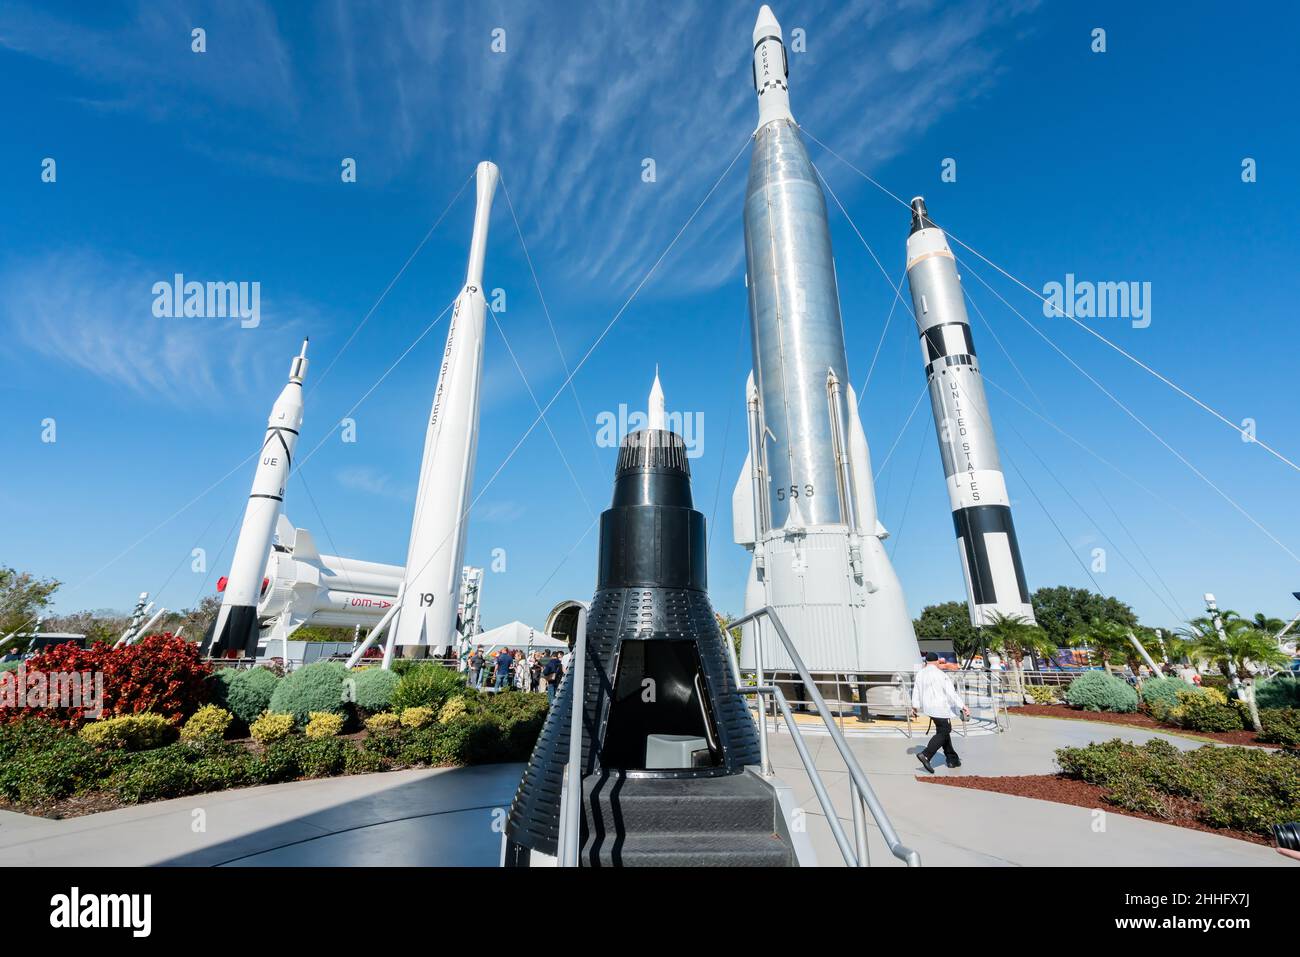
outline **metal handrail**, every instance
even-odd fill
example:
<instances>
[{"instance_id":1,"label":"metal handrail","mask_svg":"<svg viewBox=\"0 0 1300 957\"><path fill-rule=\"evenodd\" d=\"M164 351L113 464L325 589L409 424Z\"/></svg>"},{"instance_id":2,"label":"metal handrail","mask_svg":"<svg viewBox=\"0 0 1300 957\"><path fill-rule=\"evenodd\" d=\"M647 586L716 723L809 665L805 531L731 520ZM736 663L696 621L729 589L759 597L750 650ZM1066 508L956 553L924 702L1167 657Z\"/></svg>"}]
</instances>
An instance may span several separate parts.
<instances>
[{"instance_id":1,"label":"metal handrail","mask_svg":"<svg viewBox=\"0 0 1300 957\"><path fill-rule=\"evenodd\" d=\"M582 720L585 698L585 666L587 609L579 605L572 664L567 679L569 683L570 725L569 758L565 770L565 786L562 792L557 864L562 867L579 867L582 760Z\"/></svg>"},{"instance_id":2,"label":"metal handrail","mask_svg":"<svg viewBox=\"0 0 1300 957\"><path fill-rule=\"evenodd\" d=\"M860 801L870 812L892 854L910 867L921 866L920 857L916 851L902 844L875 792L849 747L775 610L768 605L729 623L722 632L732 665L736 687L741 694L756 694L759 708L760 756L762 773L769 778L773 774L769 758L764 696L770 694L786 721L797 750L825 812L842 854L849 866L862 866L866 858L865 832L859 811L854 813L856 851L849 847L815 764L808 753L784 695L778 687L765 685L762 655L762 638L759 634L754 641L757 687L742 688L739 666L728 629L765 617L771 622L849 772L851 799L855 804Z\"/></svg>"}]
</instances>

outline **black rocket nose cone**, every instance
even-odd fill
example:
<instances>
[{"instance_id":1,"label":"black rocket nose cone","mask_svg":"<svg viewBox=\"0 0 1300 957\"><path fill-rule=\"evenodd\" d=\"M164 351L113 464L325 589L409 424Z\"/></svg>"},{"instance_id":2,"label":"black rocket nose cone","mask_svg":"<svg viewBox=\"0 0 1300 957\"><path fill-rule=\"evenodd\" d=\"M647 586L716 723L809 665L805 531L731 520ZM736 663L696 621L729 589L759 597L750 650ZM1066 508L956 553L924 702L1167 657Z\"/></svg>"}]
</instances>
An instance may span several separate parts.
<instances>
[{"instance_id":1,"label":"black rocket nose cone","mask_svg":"<svg viewBox=\"0 0 1300 957\"><path fill-rule=\"evenodd\" d=\"M913 199L910 204L912 213L911 226L910 232L914 233L924 228L930 228L936 225L930 220L924 198L919 196Z\"/></svg>"}]
</instances>

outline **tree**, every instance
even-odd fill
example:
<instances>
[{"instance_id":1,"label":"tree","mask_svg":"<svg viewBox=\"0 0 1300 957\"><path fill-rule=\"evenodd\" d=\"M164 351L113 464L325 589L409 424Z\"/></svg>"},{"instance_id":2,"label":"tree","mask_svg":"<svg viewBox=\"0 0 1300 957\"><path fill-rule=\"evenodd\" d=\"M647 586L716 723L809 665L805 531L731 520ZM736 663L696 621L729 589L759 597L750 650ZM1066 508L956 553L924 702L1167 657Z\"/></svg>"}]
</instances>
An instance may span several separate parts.
<instances>
[{"instance_id":1,"label":"tree","mask_svg":"<svg viewBox=\"0 0 1300 957\"><path fill-rule=\"evenodd\" d=\"M1261 612L1257 612L1251 620L1252 626L1258 630L1266 633L1270 635L1275 635L1285 627L1287 623L1279 618L1271 617Z\"/></svg>"},{"instance_id":2,"label":"tree","mask_svg":"<svg viewBox=\"0 0 1300 957\"><path fill-rule=\"evenodd\" d=\"M1031 601L1038 624L1059 648L1068 646L1075 637L1091 626L1094 619L1113 621L1131 628L1138 625L1137 616L1126 603L1085 589L1065 586L1040 588L1032 594Z\"/></svg>"},{"instance_id":3,"label":"tree","mask_svg":"<svg viewBox=\"0 0 1300 957\"><path fill-rule=\"evenodd\" d=\"M968 658L978 651L980 642L978 630L971 624L968 604L964 601L950 601L939 604L927 606L913 623L917 638L950 640L959 658Z\"/></svg>"},{"instance_id":4,"label":"tree","mask_svg":"<svg viewBox=\"0 0 1300 957\"><path fill-rule=\"evenodd\" d=\"M14 632L30 630L50 605L54 593L61 583L53 579L38 579L26 572L21 572L6 566L0 566L0 639Z\"/></svg>"},{"instance_id":5,"label":"tree","mask_svg":"<svg viewBox=\"0 0 1300 957\"><path fill-rule=\"evenodd\" d=\"M1289 662L1289 657L1279 649L1272 633L1259 630L1253 622L1242 618L1235 611L1223 610L1218 613L1222 635L1212 615L1207 615L1191 620L1183 631L1190 643L1190 654L1214 663L1238 690L1238 696L1248 707L1253 727L1258 732L1262 730L1254 693L1254 676L1248 665L1275 667L1285 667Z\"/></svg>"},{"instance_id":6,"label":"tree","mask_svg":"<svg viewBox=\"0 0 1300 957\"><path fill-rule=\"evenodd\" d=\"M1138 638L1150 655L1152 647L1157 649L1153 659L1158 655L1158 645L1153 631L1107 619L1094 618L1078 633L1070 639L1071 646L1088 648L1095 661L1108 669L1119 660L1127 663L1136 674L1143 662L1137 650L1130 639L1130 634Z\"/></svg>"},{"instance_id":7,"label":"tree","mask_svg":"<svg viewBox=\"0 0 1300 957\"><path fill-rule=\"evenodd\" d=\"M731 622L735 620L735 616L715 612L715 616L720 626L730 637L738 660L741 648L742 636L742 628L737 626L732 626Z\"/></svg>"},{"instance_id":8,"label":"tree","mask_svg":"<svg viewBox=\"0 0 1300 957\"><path fill-rule=\"evenodd\" d=\"M1031 623L1022 616L994 613L981 631L981 636L990 649L998 651L1009 662L1013 680L1013 691L1023 699L1024 687L1022 660L1025 655L1030 653L1049 654L1056 646L1041 627Z\"/></svg>"}]
</instances>

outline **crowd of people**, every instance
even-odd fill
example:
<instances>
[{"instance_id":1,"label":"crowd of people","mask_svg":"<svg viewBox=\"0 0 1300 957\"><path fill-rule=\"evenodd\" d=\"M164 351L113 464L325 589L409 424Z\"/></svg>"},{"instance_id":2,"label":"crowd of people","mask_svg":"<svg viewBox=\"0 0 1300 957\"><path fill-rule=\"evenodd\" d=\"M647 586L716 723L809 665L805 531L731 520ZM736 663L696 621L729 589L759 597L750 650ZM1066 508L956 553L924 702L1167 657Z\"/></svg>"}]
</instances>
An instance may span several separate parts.
<instances>
[{"instance_id":1,"label":"crowd of people","mask_svg":"<svg viewBox=\"0 0 1300 957\"><path fill-rule=\"evenodd\" d=\"M567 656L557 650L549 653L537 651L527 655L521 650L502 647L493 653L478 646L460 660L459 669L467 675L467 683L472 688L497 692L512 689L534 692L545 691L549 701L553 702L561 680L567 669Z\"/></svg>"}]
</instances>

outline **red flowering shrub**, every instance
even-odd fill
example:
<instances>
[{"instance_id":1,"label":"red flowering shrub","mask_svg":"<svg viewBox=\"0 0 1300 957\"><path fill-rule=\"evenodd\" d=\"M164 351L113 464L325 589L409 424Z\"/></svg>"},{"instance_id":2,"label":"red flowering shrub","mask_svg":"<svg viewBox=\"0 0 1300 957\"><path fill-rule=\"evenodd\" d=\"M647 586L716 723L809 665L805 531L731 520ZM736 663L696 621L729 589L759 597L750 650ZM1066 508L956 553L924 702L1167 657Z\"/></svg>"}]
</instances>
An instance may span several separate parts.
<instances>
[{"instance_id":1,"label":"red flowering shrub","mask_svg":"<svg viewBox=\"0 0 1300 957\"><path fill-rule=\"evenodd\" d=\"M96 715L86 715L87 707L95 706L88 687L76 706L63 706L54 694L55 674L102 674L103 691L102 718L152 711L177 724L209 701L211 666L200 659L197 645L167 633L151 635L132 645L116 649L99 642L84 650L72 643L60 644L26 662L24 700L2 710L6 719L43 718L64 727L75 728ZM36 688L49 690L36 695Z\"/></svg>"}]
</instances>

